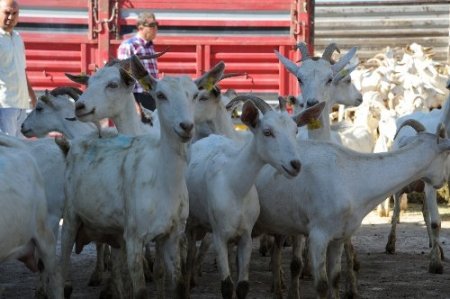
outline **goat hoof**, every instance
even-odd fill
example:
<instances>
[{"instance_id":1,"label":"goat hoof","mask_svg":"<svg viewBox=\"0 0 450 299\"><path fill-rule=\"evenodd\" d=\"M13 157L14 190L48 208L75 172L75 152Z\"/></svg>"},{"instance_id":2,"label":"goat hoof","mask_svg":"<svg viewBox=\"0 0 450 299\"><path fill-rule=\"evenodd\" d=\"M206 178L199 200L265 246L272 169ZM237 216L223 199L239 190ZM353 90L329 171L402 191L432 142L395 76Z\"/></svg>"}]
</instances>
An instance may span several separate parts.
<instances>
[{"instance_id":1,"label":"goat hoof","mask_svg":"<svg viewBox=\"0 0 450 299\"><path fill-rule=\"evenodd\" d=\"M101 276L96 270L91 276L89 281L88 286L99 286L101 284L102 280Z\"/></svg>"},{"instance_id":2,"label":"goat hoof","mask_svg":"<svg viewBox=\"0 0 450 299\"><path fill-rule=\"evenodd\" d=\"M48 297L43 287L39 287L35 292L35 298L38 299L47 299ZM0 291L0 295L1 297L1 293Z\"/></svg>"},{"instance_id":3,"label":"goat hoof","mask_svg":"<svg viewBox=\"0 0 450 299\"><path fill-rule=\"evenodd\" d=\"M247 297L248 291L250 287L248 281L239 281L237 286L236 289L236 295L238 299L244 299Z\"/></svg>"},{"instance_id":4,"label":"goat hoof","mask_svg":"<svg viewBox=\"0 0 450 299\"><path fill-rule=\"evenodd\" d=\"M230 276L229 275L226 279L221 282L221 288L222 298L225 299L232 299L233 295L233 291L234 285L232 281Z\"/></svg>"},{"instance_id":5,"label":"goat hoof","mask_svg":"<svg viewBox=\"0 0 450 299\"><path fill-rule=\"evenodd\" d=\"M443 268L442 264L434 263L430 263L429 267L428 272L434 274L443 274Z\"/></svg>"},{"instance_id":6,"label":"goat hoof","mask_svg":"<svg viewBox=\"0 0 450 299\"><path fill-rule=\"evenodd\" d=\"M394 239L389 238L387 245L386 243L385 252L388 254L394 254L396 249L395 248L395 244L396 240Z\"/></svg>"},{"instance_id":7,"label":"goat hoof","mask_svg":"<svg viewBox=\"0 0 450 299\"><path fill-rule=\"evenodd\" d=\"M64 288L64 298L70 298L71 294L73 290L73 288L71 284L69 283L65 283Z\"/></svg>"},{"instance_id":8,"label":"goat hoof","mask_svg":"<svg viewBox=\"0 0 450 299\"><path fill-rule=\"evenodd\" d=\"M149 298L148 295L148 293L146 289L144 288L145 289L141 289L136 293L134 298L139 299L145 299Z\"/></svg>"}]
</instances>

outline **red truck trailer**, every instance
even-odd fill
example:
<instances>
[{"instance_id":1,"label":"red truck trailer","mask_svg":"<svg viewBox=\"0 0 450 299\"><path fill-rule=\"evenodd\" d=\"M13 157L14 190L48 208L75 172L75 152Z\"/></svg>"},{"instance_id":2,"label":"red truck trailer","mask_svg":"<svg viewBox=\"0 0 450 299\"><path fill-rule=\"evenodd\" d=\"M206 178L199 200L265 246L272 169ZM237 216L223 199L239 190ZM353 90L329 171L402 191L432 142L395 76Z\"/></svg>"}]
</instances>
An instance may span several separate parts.
<instances>
[{"instance_id":1,"label":"red truck trailer","mask_svg":"<svg viewBox=\"0 0 450 299\"><path fill-rule=\"evenodd\" d=\"M111 58L116 56L117 48L122 40L132 34L138 13L146 9L154 11L160 25L155 43L157 52L169 47L169 52L158 59L160 74L188 74L192 76L198 76L222 59L226 64L226 72L241 72L247 75L226 79L220 84L224 89L233 88L240 92L249 92L286 95L298 93L298 84L293 76L289 76L272 51L276 49L294 61L300 56L292 47L301 40L312 46L314 0L183 0L73 0L69 1L51 0L42 1L28 0L21 0L20 20L17 28L24 38L26 51L28 74L33 86L37 90L51 89L57 86L73 84L65 77L64 73L91 73Z\"/></svg>"}]
</instances>

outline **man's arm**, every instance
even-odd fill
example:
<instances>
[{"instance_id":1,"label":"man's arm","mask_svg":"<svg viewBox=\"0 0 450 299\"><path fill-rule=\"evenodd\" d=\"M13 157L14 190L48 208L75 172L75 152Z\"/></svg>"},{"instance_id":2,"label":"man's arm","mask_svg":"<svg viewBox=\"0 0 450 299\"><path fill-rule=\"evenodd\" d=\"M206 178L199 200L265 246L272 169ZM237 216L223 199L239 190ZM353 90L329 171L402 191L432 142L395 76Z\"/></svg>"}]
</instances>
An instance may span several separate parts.
<instances>
[{"instance_id":1,"label":"man's arm","mask_svg":"<svg viewBox=\"0 0 450 299\"><path fill-rule=\"evenodd\" d=\"M131 57L133 53L132 45L124 42L119 46L117 53L117 58L120 59L125 59Z\"/></svg>"},{"instance_id":2,"label":"man's arm","mask_svg":"<svg viewBox=\"0 0 450 299\"><path fill-rule=\"evenodd\" d=\"M36 97L35 93L32 87L28 78L28 76L26 73L26 78L27 82L28 92L31 102L31 108L34 108L36 105L37 100Z\"/></svg>"}]
</instances>

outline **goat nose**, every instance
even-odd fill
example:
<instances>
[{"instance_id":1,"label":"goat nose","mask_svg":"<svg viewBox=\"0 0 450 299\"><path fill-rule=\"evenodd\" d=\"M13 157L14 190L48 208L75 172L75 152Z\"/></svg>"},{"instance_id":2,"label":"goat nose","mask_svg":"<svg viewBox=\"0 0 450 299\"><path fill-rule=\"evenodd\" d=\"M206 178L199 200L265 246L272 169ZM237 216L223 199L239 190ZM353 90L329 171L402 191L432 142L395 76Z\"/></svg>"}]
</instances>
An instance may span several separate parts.
<instances>
[{"instance_id":1,"label":"goat nose","mask_svg":"<svg viewBox=\"0 0 450 299\"><path fill-rule=\"evenodd\" d=\"M85 107L84 103L78 102L76 102L75 105L75 110L81 110L85 108Z\"/></svg>"},{"instance_id":2,"label":"goat nose","mask_svg":"<svg viewBox=\"0 0 450 299\"><path fill-rule=\"evenodd\" d=\"M299 172L301 168L301 164L299 160L292 160L290 163L293 169L297 171L298 172Z\"/></svg>"},{"instance_id":3,"label":"goat nose","mask_svg":"<svg viewBox=\"0 0 450 299\"><path fill-rule=\"evenodd\" d=\"M182 122L179 124L182 129L187 133L190 133L192 130L194 125L192 124L194 123L188 122Z\"/></svg>"}]
</instances>

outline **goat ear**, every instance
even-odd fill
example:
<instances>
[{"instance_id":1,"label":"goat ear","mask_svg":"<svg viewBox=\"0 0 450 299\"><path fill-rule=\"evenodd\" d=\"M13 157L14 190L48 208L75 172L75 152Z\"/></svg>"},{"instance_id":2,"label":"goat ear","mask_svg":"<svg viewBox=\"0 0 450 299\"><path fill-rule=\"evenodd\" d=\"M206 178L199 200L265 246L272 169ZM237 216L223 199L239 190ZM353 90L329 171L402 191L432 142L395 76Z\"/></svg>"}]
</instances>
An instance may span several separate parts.
<instances>
[{"instance_id":1,"label":"goat ear","mask_svg":"<svg viewBox=\"0 0 450 299\"><path fill-rule=\"evenodd\" d=\"M225 62L221 61L218 63L212 68L194 81L196 85L197 85L199 89L205 89L209 91L213 90L214 87L217 82L222 78L225 66Z\"/></svg>"},{"instance_id":2,"label":"goat ear","mask_svg":"<svg viewBox=\"0 0 450 299\"><path fill-rule=\"evenodd\" d=\"M72 81L76 83L82 84L83 85L87 85L89 80L90 76L86 75L74 75L67 73L65 73L66 77L67 77Z\"/></svg>"},{"instance_id":3,"label":"goat ear","mask_svg":"<svg viewBox=\"0 0 450 299\"><path fill-rule=\"evenodd\" d=\"M231 88L227 90L224 94L224 96L225 96L229 98L233 98L233 97L237 96L237 92L233 89ZM450 81L449 82L450 84Z\"/></svg>"},{"instance_id":4,"label":"goat ear","mask_svg":"<svg viewBox=\"0 0 450 299\"><path fill-rule=\"evenodd\" d=\"M299 127L309 124L313 122L317 119L318 119L322 112L326 104L325 102L321 102L303 111L292 117L292 118L296 123Z\"/></svg>"},{"instance_id":5,"label":"goat ear","mask_svg":"<svg viewBox=\"0 0 450 299\"><path fill-rule=\"evenodd\" d=\"M286 68L287 70L296 76L297 74L298 66L293 62L279 53L276 49L275 51L274 51L277 57L280 61Z\"/></svg>"},{"instance_id":6,"label":"goat ear","mask_svg":"<svg viewBox=\"0 0 450 299\"><path fill-rule=\"evenodd\" d=\"M257 125L259 120L259 111L251 101L246 101L243 106L242 111L241 117L241 121L251 129L255 129Z\"/></svg>"},{"instance_id":7,"label":"goat ear","mask_svg":"<svg viewBox=\"0 0 450 299\"><path fill-rule=\"evenodd\" d=\"M70 143L64 136L62 137L57 137L55 138L55 142L60 148L66 157L70 149Z\"/></svg>"},{"instance_id":8,"label":"goat ear","mask_svg":"<svg viewBox=\"0 0 450 299\"><path fill-rule=\"evenodd\" d=\"M154 89L157 83L157 79L153 78L147 71L140 60L136 55L134 55L130 57L130 66L131 74L141 85L145 91L149 92L153 89Z\"/></svg>"},{"instance_id":9,"label":"goat ear","mask_svg":"<svg viewBox=\"0 0 450 299\"><path fill-rule=\"evenodd\" d=\"M289 104L293 106L297 103L298 99L294 96L290 95L288 95L286 99Z\"/></svg>"},{"instance_id":10,"label":"goat ear","mask_svg":"<svg viewBox=\"0 0 450 299\"><path fill-rule=\"evenodd\" d=\"M345 67L350 61L355 54L357 49L356 47L352 47L343 57L340 58L338 62L337 62L333 65L332 66L333 73L337 73Z\"/></svg>"},{"instance_id":11,"label":"goat ear","mask_svg":"<svg viewBox=\"0 0 450 299\"><path fill-rule=\"evenodd\" d=\"M286 98L282 96L278 96L279 108L280 111L285 112L287 111L287 102L288 104L287 98Z\"/></svg>"},{"instance_id":12,"label":"goat ear","mask_svg":"<svg viewBox=\"0 0 450 299\"><path fill-rule=\"evenodd\" d=\"M134 86L135 82L136 82L134 78L126 71L122 68L119 69L121 77L121 78L127 86Z\"/></svg>"}]
</instances>

